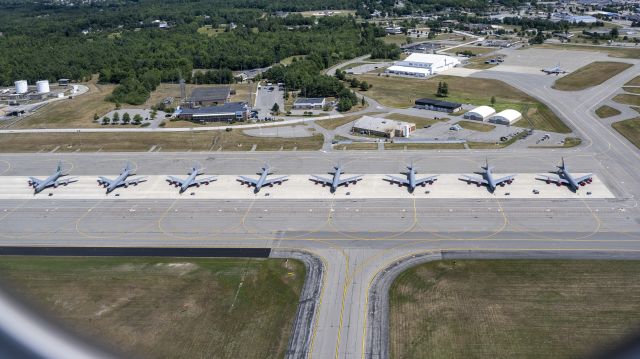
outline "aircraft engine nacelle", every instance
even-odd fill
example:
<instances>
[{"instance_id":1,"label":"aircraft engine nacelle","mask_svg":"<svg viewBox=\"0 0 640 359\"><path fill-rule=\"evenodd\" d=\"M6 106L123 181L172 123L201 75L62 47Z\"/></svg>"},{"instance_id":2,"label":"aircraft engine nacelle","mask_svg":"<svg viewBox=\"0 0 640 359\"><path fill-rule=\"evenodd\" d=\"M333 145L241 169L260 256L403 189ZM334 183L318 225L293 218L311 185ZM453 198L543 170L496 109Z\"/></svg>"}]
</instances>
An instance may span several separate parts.
<instances>
[{"instance_id":1,"label":"aircraft engine nacelle","mask_svg":"<svg viewBox=\"0 0 640 359\"><path fill-rule=\"evenodd\" d=\"M139 184L137 183L133 183L133 186L137 186Z\"/></svg>"},{"instance_id":2,"label":"aircraft engine nacelle","mask_svg":"<svg viewBox=\"0 0 640 359\"><path fill-rule=\"evenodd\" d=\"M512 184L513 182L513 180L511 180L507 181L508 184Z\"/></svg>"},{"instance_id":3,"label":"aircraft engine nacelle","mask_svg":"<svg viewBox=\"0 0 640 359\"><path fill-rule=\"evenodd\" d=\"M210 182L205 182L204 184L208 186Z\"/></svg>"},{"instance_id":4,"label":"aircraft engine nacelle","mask_svg":"<svg viewBox=\"0 0 640 359\"><path fill-rule=\"evenodd\" d=\"M481 184L479 183L475 184L478 186L476 187L481 187Z\"/></svg>"},{"instance_id":5,"label":"aircraft engine nacelle","mask_svg":"<svg viewBox=\"0 0 640 359\"><path fill-rule=\"evenodd\" d=\"M546 184L550 184L551 182L548 180L546 180Z\"/></svg>"},{"instance_id":6,"label":"aircraft engine nacelle","mask_svg":"<svg viewBox=\"0 0 640 359\"><path fill-rule=\"evenodd\" d=\"M128 184L124 184L123 186L124 188L128 188Z\"/></svg>"},{"instance_id":7,"label":"aircraft engine nacelle","mask_svg":"<svg viewBox=\"0 0 640 359\"><path fill-rule=\"evenodd\" d=\"M500 184L500 187L505 187L506 183L505 184L504 182Z\"/></svg>"},{"instance_id":8,"label":"aircraft engine nacelle","mask_svg":"<svg viewBox=\"0 0 640 359\"><path fill-rule=\"evenodd\" d=\"M427 183L428 182L424 182L423 184L422 182L422 187L426 187Z\"/></svg>"},{"instance_id":9,"label":"aircraft engine nacelle","mask_svg":"<svg viewBox=\"0 0 640 359\"><path fill-rule=\"evenodd\" d=\"M579 186L583 186L587 185L583 182L579 184L581 185Z\"/></svg>"},{"instance_id":10,"label":"aircraft engine nacelle","mask_svg":"<svg viewBox=\"0 0 640 359\"><path fill-rule=\"evenodd\" d=\"M200 184L196 184L196 187L199 188L200 186Z\"/></svg>"},{"instance_id":11,"label":"aircraft engine nacelle","mask_svg":"<svg viewBox=\"0 0 640 359\"><path fill-rule=\"evenodd\" d=\"M560 187L561 185L560 181L559 183L558 181L556 184L557 187Z\"/></svg>"},{"instance_id":12,"label":"aircraft engine nacelle","mask_svg":"<svg viewBox=\"0 0 640 359\"><path fill-rule=\"evenodd\" d=\"M53 185L54 188L57 188L58 186L57 182L56 184L55 182Z\"/></svg>"},{"instance_id":13,"label":"aircraft engine nacelle","mask_svg":"<svg viewBox=\"0 0 640 359\"><path fill-rule=\"evenodd\" d=\"M34 183L30 180L28 182L28 186L33 186Z\"/></svg>"}]
</instances>

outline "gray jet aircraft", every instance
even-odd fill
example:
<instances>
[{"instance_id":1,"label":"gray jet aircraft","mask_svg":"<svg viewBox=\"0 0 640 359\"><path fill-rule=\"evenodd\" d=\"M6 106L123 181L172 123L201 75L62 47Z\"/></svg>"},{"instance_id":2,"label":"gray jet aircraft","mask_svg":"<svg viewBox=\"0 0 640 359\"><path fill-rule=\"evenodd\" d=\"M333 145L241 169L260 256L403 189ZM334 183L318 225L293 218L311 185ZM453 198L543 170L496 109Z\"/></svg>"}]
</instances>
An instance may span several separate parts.
<instances>
[{"instance_id":1,"label":"gray jet aircraft","mask_svg":"<svg viewBox=\"0 0 640 359\"><path fill-rule=\"evenodd\" d=\"M146 177L139 177L134 179L128 180L127 177L131 176L136 174L132 172L131 166L128 161L119 176L113 180L100 176L97 181L99 186L106 188L106 193L108 194L120 187L126 188L130 185L136 186L140 183L146 181Z\"/></svg>"},{"instance_id":2,"label":"gray jet aircraft","mask_svg":"<svg viewBox=\"0 0 640 359\"><path fill-rule=\"evenodd\" d=\"M339 177L344 173L341 165L337 165L339 166L334 166L334 171L327 173L334 175L331 179L315 175L311 175L310 180L318 184L322 184L323 188L324 187L329 184L331 193L335 193L338 187L343 185L348 188L349 183L355 184L362 179L363 175L359 175L342 179Z\"/></svg>"},{"instance_id":3,"label":"gray jet aircraft","mask_svg":"<svg viewBox=\"0 0 640 359\"><path fill-rule=\"evenodd\" d=\"M547 184L554 183L558 186L565 185L572 191L575 192L582 186L592 183L593 174L591 173L584 175L575 179L569 171L568 166L565 165L564 158L562 158L561 166L556 166L558 170L554 172L557 176L539 175L535 178L546 182Z\"/></svg>"},{"instance_id":4,"label":"gray jet aircraft","mask_svg":"<svg viewBox=\"0 0 640 359\"><path fill-rule=\"evenodd\" d=\"M77 182L77 180L74 176L73 178L61 179L60 178L69 175L62 173L62 164L60 160L54 173L45 179L41 180L33 177L29 177L28 185L34 188L34 194L40 193L42 191L47 188L52 187L56 188L61 185L64 186L68 185L70 183Z\"/></svg>"},{"instance_id":5,"label":"gray jet aircraft","mask_svg":"<svg viewBox=\"0 0 640 359\"><path fill-rule=\"evenodd\" d=\"M557 66L550 68L545 68L541 69L541 71L548 75L553 74L558 75L563 74L568 72L564 70L560 67L559 63Z\"/></svg>"},{"instance_id":6,"label":"gray jet aircraft","mask_svg":"<svg viewBox=\"0 0 640 359\"><path fill-rule=\"evenodd\" d=\"M249 186L254 186L255 188L253 192L257 194L263 186L268 186L273 187L274 184L281 184L283 182L288 180L288 176L283 176L271 179L267 179L267 175L268 176L274 173L270 172L270 167L267 163L262 167L261 172L256 173L260 176L258 179L254 179L243 176L239 176L238 181Z\"/></svg>"},{"instance_id":7,"label":"gray jet aircraft","mask_svg":"<svg viewBox=\"0 0 640 359\"><path fill-rule=\"evenodd\" d=\"M476 183L479 188L482 185L484 185L488 188L489 192L493 193L498 185L499 186L503 187L507 184L511 184L515 180L515 175L510 175L495 179L492 172L494 167L488 165L488 160L486 160L485 166L482 166L483 172L478 173L483 177L463 175L458 179L465 181L469 184Z\"/></svg>"},{"instance_id":8,"label":"gray jet aircraft","mask_svg":"<svg viewBox=\"0 0 640 359\"><path fill-rule=\"evenodd\" d=\"M416 178L417 172L412 162L408 167L407 165L408 172L404 173L408 177L404 178L397 177L390 175L386 175L387 178L383 179L391 183L396 183L400 186L406 185L408 189L412 194L417 186L422 186L424 187L428 184L432 184L436 181L438 176L436 175L420 178Z\"/></svg>"},{"instance_id":9,"label":"gray jet aircraft","mask_svg":"<svg viewBox=\"0 0 640 359\"><path fill-rule=\"evenodd\" d=\"M170 184L180 188L179 193L182 194L192 186L199 187L202 185L207 185L212 182L217 180L215 176L203 178L198 179L197 176L204 174L204 169L199 165L195 165L190 171L187 178L183 180L179 178L172 176L167 176L166 181Z\"/></svg>"}]
</instances>

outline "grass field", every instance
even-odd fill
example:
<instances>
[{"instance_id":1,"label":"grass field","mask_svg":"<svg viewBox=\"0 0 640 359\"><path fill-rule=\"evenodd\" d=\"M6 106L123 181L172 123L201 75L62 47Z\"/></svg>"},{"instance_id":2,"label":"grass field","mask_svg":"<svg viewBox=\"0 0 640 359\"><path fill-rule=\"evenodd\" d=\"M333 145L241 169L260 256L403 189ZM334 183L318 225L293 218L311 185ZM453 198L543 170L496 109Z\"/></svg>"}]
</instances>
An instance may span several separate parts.
<instances>
[{"instance_id":1,"label":"grass field","mask_svg":"<svg viewBox=\"0 0 640 359\"><path fill-rule=\"evenodd\" d=\"M93 118L96 113L101 117L110 111L115 109L115 104L105 100L106 96L110 95L115 87L115 85L100 85L94 80L85 84L90 89L87 93L77 96L72 99L62 100L51 103L40 109L35 113L18 122L13 128L58 128L81 127L99 127L102 125L93 122Z\"/></svg>"},{"instance_id":2,"label":"grass field","mask_svg":"<svg viewBox=\"0 0 640 359\"><path fill-rule=\"evenodd\" d=\"M437 76L427 79L417 79L368 75L358 75L359 80L365 80L374 86L367 91L367 95L390 107L404 108L413 106L416 99L425 97L434 99L439 81L446 81L449 87L449 97L443 100L464 103L470 103L476 105L491 105L491 97L495 96L497 103L491 106L498 111L510 108L520 111L523 115L523 119L514 125L524 127L532 126L536 129L564 133L569 133L570 129L547 107L521 91L501 81L468 77L446 76Z\"/></svg>"},{"instance_id":3,"label":"grass field","mask_svg":"<svg viewBox=\"0 0 640 359\"><path fill-rule=\"evenodd\" d=\"M640 280L640 261L594 261L459 260L434 262L414 267L401 274L392 285L390 292L390 358L521 358L580 358L601 347L621 340L640 324Z\"/></svg>"},{"instance_id":4,"label":"grass field","mask_svg":"<svg viewBox=\"0 0 640 359\"><path fill-rule=\"evenodd\" d=\"M51 151L58 147L57 152L70 152L79 151L84 152L107 151L148 151L154 146L161 151L249 151L255 143L257 151L292 150L295 146L296 150L317 150L322 147L323 135L315 135L311 137L287 138L250 137L238 130L229 132L223 131L162 132L120 133L58 133L0 134L0 152L46 152Z\"/></svg>"},{"instance_id":5,"label":"grass field","mask_svg":"<svg viewBox=\"0 0 640 359\"><path fill-rule=\"evenodd\" d=\"M556 80L553 86L554 89L564 91L579 91L591 87L596 86L615 76L632 66L632 64L617 62L601 62L597 61L582 67L575 71L567 75Z\"/></svg>"},{"instance_id":6,"label":"grass field","mask_svg":"<svg viewBox=\"0 0 640 359\"><path fill-rule=\"evenodd\" d=\"M634 106L640 106L640 95L626 94L619 94L613 97L614 101L619 103L626 104Z\"/></svg>"},{"instance_id":7,"label":"grass field","mask_svg":"<svg viewBox=\"0 0 640 359\"><path fill-rule=\"evenodd\" d=\"M623 87L623 90L630 93L635 94L640 94L640 87Z\"/></svg>"},{"instance_id":8,"label":"grass field","mask_svg":"<svg viewBox=\"0 0 640 359\"><path fill-rule=\"evenodd\" d=\"M353 121L363 116L359 115L352 115L350 116L346 116L339 118L335 118L315 121L316 124L326 129L333 130L339 127Z\"/></svg>"},{"instance_id":9,"label":"grass field","mask_svg":"<svg viewBox=\"0 0 640 359\"><path fill-rule=\"evenodd\" d=\"M360 142L354 142L354 143L342 145L335 146L335 149L340 150L376 150L378 149L378 145L377 143L373 143L367 142L368 143Z\"/></svg>"},{"instance_id":10,"label":"grass field","mask_svg":"<svg viewBox=\"0 0 640 359\"><path fill-rule=\"evenodd\" d=\"M484 55L491 52L497 51L497 49L496 48L477 46L460 46L462 47L458 47L445 51L448 53L453 54L460 53L465 51L469 51L473 53L473 54L477 56L480 55Z\"/></svg>"},{"instance_id":11,"label":"grass field","mask_svg":"<svg viewBox=\"0 0 640 359\"><path fill-rule=\"evenodd\" d=\"M488 124L475 121L460 121L456 123L456 124L465 129L481 132L489 132L495 129L495 125Z\"/></svg>"},{"instance_id":12,"label":"grass field","mask_svg":"<svg viewBox=\"0 0 640 359\"><path fill-rule=\"evenodd\" d=\"M406 44L408 40L407 41L408 37L406 35L402 34L395 34L391 35L386 35L386 36L382 38L383 42L387 44L395 44L399 46Z\"/></svg>"},{"instance_id":13,"label":"grass field","mask_svg":"<svg viewBox=\"0 0 640 359\"><path fill-rule=\"evenodd\" d=\"M636 77L625 84L625 85L632 86L640 86L640 76L638 76Z\"/></svg>"},{"instance_id":14,"label":"grass field","mask_svg":"<svg viewBox=\"0 0 640 359\"><path fill-rule=\"evenodd\" d=\"M281 60L280 63L280 64L285 65L290 65L292 62L293 64L294 59L296 59L296 61L303 59L307 56L303 55L298 55L296 56L290 56Z\"/></svg>"},{"instance_id":15,"label":"grass field","mask_svg":"<svg viewBox=\"0 0 640 359\"><path fill-rule=\"evenodd\" d=\"M637 147L640 148L640 117L638 118L630 119L617 122L613 123L612 127L628 140L632 143Z\"/></svg>"},{"instance_id":16,"label":"grass field","mask_svg":"<svg viewBox=\"0 0 640 359\"><path fill-rule=\"evenodd\" d=\"M283 358L285 352L305 275L304 265L296 261L247 259L145 258L115 258L5 257L0 262L0 275L14 285L19 293L33 300L74 331L84 336L97 339L125 357L166 358Z\"/></svg>"},{"instance_id":17,"label":"grass field","mask_svg":"<svg viewBox=\"0 0 640 359\"><path fill-rule=\"evenodd\" d=\"M386 118L398 121L403 121L413 123L415 124L417 129L422 128L426 126L430 126L436 123L447 120L447 119L443 118L436 120L437 119L419 117L397 113L393 113L383 116Z\"/></svg>"},{"instance_id":18,"label":"grass field","mask_svg":"<svg viewBox=\"0 0 640 359\"><path fill-rule=\"evenodd\" d=\"M626 58L631 58L636 59L640 58L640 48L625 48L613 47L597 46L583 45L561 44L548 44L544 43L546 44L535 45L535 48L542 48L558 50L586 51L593 52L599 52L608 54L609 57ZM528 48L527 46L522 49Z\"/></svg>"},{"instance_id":19,"label":"grass field","mask_svg":"<svg viewBox=\"0 0 640 359\"><path fill-rule=\"evenodd\" d=\"M602 106L595 110L595 114L599 117L602 118L606 118L618 115L622 112L612 107L605 105Z\"/></svg>"},{"instance_id":20,"label":"grass field","mask_svg":"<svg viewBox=\"0 0 640 359\"><path fill-rule=\"evenodd\" d=\"M404 150L406 147L406 150L426 150L449 149L464 149L464 144L460 143L384 143L385 150Z\"/></svg>"}]
</instances>

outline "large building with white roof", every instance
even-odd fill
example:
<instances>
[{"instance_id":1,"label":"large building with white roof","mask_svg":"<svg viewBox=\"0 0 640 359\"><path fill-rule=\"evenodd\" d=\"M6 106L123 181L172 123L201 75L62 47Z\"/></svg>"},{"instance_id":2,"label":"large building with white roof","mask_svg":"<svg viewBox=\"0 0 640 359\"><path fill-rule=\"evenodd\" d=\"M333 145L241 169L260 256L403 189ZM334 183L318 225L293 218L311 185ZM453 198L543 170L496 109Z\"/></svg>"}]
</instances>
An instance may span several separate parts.
<instances>
[{"instance_id":1,"label":"large building with white roof","mask_svg":"<svg viewBox=\"0 0 640 359\"><path fill-rule=\"evenodd\" d=\"M460 64L460 62L457 58L445 55L415 53L411 53L406 59L396 62L384 71L387 73L420 77L425 77L436 74L443 71L451 69Z\"/></svg>"},{"instance_id":2,"label":"large building with white roof","mask_svg":"<svg viewBox=\"0 0 640 359\"><path fill-rule=\"evenodd\" d=\"M363 116L354 122L352 128L352 132L365 135L393 138L394 137L409 137L416 129L416 125L413 123L369 116Z\"/></svg>"},{"instance_id":3,"label":"large building with white roof","mask_svg":"<svg viewBox=\"0 0 640 359\"><path fill-rule=\"evenodd\" d=\"M506 109L492 116L488 121L491 122L500 124L511 125L518 121L518 120L522 118L522 114L516 110L510 109Z\"/></svg>"},{"instance_id":4,"label":"large building with white roof","mask_svg":"<svg viewBox=\"0 0 640 359\"><path fill-rule=\"evenodd\" d=\"M492 107L488 106L479 106L469 111L464 114L464 118L479 121L485 121L491 116L495 114L496 112Z\"/></svg>"}]
</instances>

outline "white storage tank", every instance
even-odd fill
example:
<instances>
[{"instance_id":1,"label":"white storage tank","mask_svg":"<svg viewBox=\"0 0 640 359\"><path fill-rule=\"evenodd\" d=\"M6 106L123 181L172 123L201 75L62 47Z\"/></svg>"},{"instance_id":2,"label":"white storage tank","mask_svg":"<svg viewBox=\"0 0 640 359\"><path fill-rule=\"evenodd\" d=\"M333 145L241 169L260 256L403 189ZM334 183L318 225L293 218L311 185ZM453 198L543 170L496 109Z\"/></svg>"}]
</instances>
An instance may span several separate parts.
<instances>
[{"instance_id":1,"label":"white storage tank","mask_svg":"<svg viewBox=\"0 0 640 359\"><path fill-rule=\"evenodd\" d=\"M18 94L24 94L28 92L28 84L26 80L17 80L19 81L15 81L15 92Z\"/></svg>"},{"instance_id":2,"label":"white storage tank","mask_svg":"<svg viewBox=\"0 0 640 359\"><path fill-rule=\"evenodd\" d=\"M50 91L49 81L47 80L41 80L36 82L36 92L39 93L49 93Z\"/></svg>"}]
</instances>

